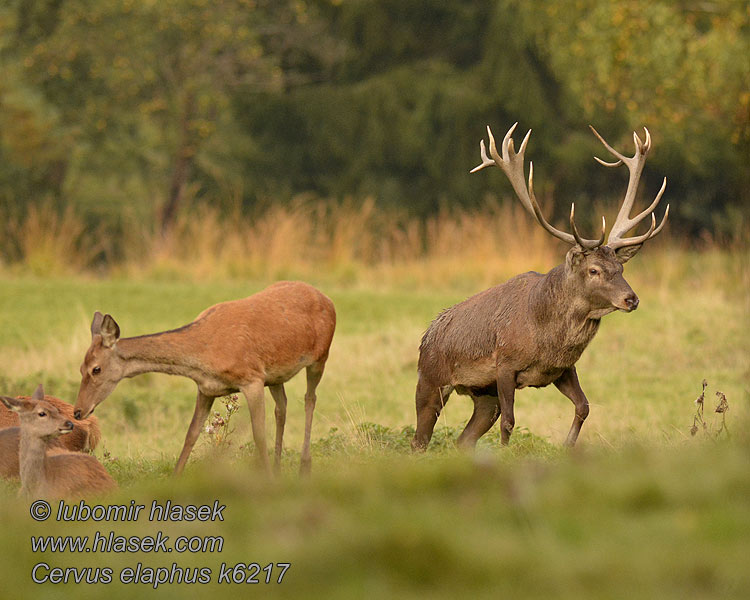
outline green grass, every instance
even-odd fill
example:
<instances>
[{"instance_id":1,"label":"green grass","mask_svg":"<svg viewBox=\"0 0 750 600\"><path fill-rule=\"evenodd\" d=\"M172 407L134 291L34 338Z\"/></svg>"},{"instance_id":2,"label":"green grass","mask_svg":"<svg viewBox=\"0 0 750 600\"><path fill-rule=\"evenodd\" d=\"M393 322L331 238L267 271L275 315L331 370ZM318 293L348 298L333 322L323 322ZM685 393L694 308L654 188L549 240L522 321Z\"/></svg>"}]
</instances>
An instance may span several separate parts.
<instances>
[{"instance_id":1,"label":"green grass","mask_svg":"<svg viewBox=\"0 0 750 600\"><path fill-rule=\"evenodd\" d=\"M252 468L249 422L245 403L231 421L235 429L219 448L204 433L182 479L170 477L193 409L195 392L192 381L151 374L123 381L97 411L104 437L97 454L122 487L108 502L167 500L185 504L218 500L227 504L224 523L177 524L35 523L29 518L27 503L15 499L15 483L0 485L0 542L4 546L3 586L21 596L133 597L148 586L32 585L29 570L39 560L58 566L108 566L117 571L128 564L208 566L217 574L221 562L292 562L282 586L263 587L262 593L299 597L447 597L465 596L655 598L745 597L750 590L745 558L750 548L750 442L745 432L748 418L747 274L737 257L716 253L671 255L666 251L650 263L627 265L626 276L642 300L636 313L610 315L578 364L579 376L593 407L574 453L560 448L573 416L573 405L552 387L517 393L515 430L510 447L501 448L494 428L481 440L475 456L459 454L453 443L472 411L469 399L454 395L442 415L429 451L416 457L408 450L414 424L414 390L419 339L437 312L482 288L470 282L438 289L361 282L346 286L321 276L317 283L337 304L338 326L315 412L312 479L301 482L296 475L302 438L304 376L288 383L289 406L282 477L270 482ZM0 278L0 386L5 394L30 393L40 380L51 394L74 402L94 309L112 313L126 337L184 325L211 303L252 294L268 282L210 282ZM92 535L96 530L126 535L168 534L222 535L226 544L221 554L31 554L29 535ZM726 417L732 438L716 442L708 435L689 436L702 379L708 380L706 417L711 421L715 390L726 393L731 407ZM187 597L247 593L240 585L161 586L160 595ZM269 436L274 435L270 394L266 411Z\"/></svg>"}]
</instances>

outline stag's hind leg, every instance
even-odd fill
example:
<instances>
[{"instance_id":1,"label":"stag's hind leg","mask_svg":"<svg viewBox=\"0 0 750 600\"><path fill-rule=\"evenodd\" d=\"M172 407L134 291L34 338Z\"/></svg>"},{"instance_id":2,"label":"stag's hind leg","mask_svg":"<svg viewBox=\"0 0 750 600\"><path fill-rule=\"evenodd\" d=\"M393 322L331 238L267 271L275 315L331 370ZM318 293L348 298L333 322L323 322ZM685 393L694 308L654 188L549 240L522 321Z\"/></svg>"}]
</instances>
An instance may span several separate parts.
<instances>
[{"instance_id":1,"label":"stag's hind leg","mask_svg":"<svg viewBox=\"0 0 750 600\"><path fill-rule=\"evenodd\" d=\"M283 445L283 437L286 419L287 403L287 399L283 384L269 386L273 398L275 402L275 412L276 428L275 445L274 468L277 473L280 471L280 464Z\"/></svg>"},{"instance_id":2,"label":"stag's hind leg","mask_svg":"<svg viewBox=\"0 0 750 600\"><path fill-rule=\"evenodd\" d=\"M416 403L417 423L416 432L411 444L413 450L425 450L433 434L434 427L441 412L450 395L452 388L448 387L442 387L420 374L416 389Z\"/></svg>"},{"instance_id":3,"label":"stag's hind leg","mask_svg":"<svg viewBox=\"0 0 750 600\"><path fill-rule=\"evenodd\" d=\"M316 389L323 375L325 364L325 360L315 363L306 368L307 384L307 388L305 396L305 431L300 466L300 473L304 475L310 474L311 466L311 434L313 415L316 403Z\"/></svg>"},{"instance_id":4,"label":"stag's hind leg","mask_svg":"<svg viewBox=\"0 0 750 600\"><path fill-rule=\"evenodd\" d=\"M474 410L472 415L464 430L459 437L457 441L458 446L465 449L470 449L475 447L478 439L488 431L494 424L501 414L499 400L497 396L477 396L471 395L474 402Z\"/></svg>"},{"instance_id":5,"label":"stag's hind leg","mask_svg":"<svg viewBox=\"0 0 750 600\"><path fill-rule=\"evenodd\" d=\"M567 397L575 404L575 415L569 433L565 442L565 446L573 446L576 442L583 423L589 413L589 403L580 385L575 367L570 367L554 382L555 386Z\"/></svg>"}]
</instances>

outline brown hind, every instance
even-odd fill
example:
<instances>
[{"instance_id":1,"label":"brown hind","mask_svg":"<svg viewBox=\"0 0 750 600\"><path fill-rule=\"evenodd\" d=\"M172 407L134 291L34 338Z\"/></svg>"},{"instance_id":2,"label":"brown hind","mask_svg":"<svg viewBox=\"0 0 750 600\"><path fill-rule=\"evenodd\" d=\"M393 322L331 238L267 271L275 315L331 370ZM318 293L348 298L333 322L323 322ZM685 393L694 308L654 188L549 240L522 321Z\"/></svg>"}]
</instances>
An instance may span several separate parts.
<instances>
[{"instance_id":1,"label":"brown hind","mask_svg":"<svg viewBox=\"0 0 750 600\"><path fill-rule=\"evenodd\" d=\"M57 409L55 405L45 400L41 383L30 399L0 396L0 400L9 409L18 413L20 424L20 437L18 459L20 467L21 487L19 494L34 498L46 497L70 497L79 498L92 494L104 493L117 487L114 481L97 459L91 455L60 450L48 450L49 440L74 431L74 424Z\"/></svg>"},{"instance_id":2,"label":"brown hind","mask_svg":"<svg viewBox=\"0 0 750 600\"><path fill-rule=\"evenodd\" d=\"M54 440L53 444L68 451L89 451L95 449L102 437L97 418L93 415L88 418L78 421L74 430L70 433ZM4 404L0 404L0 430L8 428L15 428L19 426L19 420L18 413L8 409ZM56 407L60 413L70 420L74 420L74 406L71 404L51 395L45 395L43 399ZM17 399L30 399L30 396L16 396Z\"/></svg>"},{"instance_id":3,"label":"brown hind","mask_svg":"<svg viewBox=\"0 0 750 600\"><path fill-rule=\"evenodd\" d=\"M310 440L317 385L322 377L335 327L336 317L333 302L313 287L301 282L279 282L247 298L217 304L206 309L192 322L175 330L121 339L119 326L111 316L95 313L91 328L92 341L80 369L82 378L74 413L77 418L88 417L99 403L106 399L120 380L149 372L159 372L188 377L197 383L198 391L195 410L174 473L182 472L216 397L241 391L247 399L258 460L266 470L270 469L266 446L264 386L268 386L275 401L276 432L275 465L279 469L287 403L283 385L304 367L307 375L305 434L301 457L301 472L308 472L310 467Z\"/></svg>"},{"instance_id":4,"label":"brown hind","mask_svg":"<svg viewBox=\"0 0 750 600\"><path fill-rule=\"evenodd\" d=\"M4 403L0 403L0 478L19 478L19 464L18 457L19 453L20 425L18 413L7 408ZM77 452L86 452L94 449L100 440L100 431L97 418L92 416L87 419L83 420L69 434L49 439L46 446L50 450L59 450ZM61 415L69 420L73 420L73 405L63 401L53 396L45 395L44 400L57 408ZM16 396L20 400L30 400L31 396Z\"/></svg>"}]
</instances>

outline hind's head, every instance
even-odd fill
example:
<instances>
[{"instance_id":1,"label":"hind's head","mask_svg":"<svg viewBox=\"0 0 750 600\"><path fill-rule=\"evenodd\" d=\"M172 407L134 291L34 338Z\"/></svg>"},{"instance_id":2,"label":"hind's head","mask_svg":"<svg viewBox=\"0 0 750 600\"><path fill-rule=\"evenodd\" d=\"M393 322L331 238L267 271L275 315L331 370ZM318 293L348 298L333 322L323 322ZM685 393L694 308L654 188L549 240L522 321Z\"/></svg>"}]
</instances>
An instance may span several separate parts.
<instances>
[{"instance_id":1,"label":"hind's head","mask_svg":"<svg viewBox=\"0 0 750 600\"><path fill-rule=\"evenodd\" d=\"M12 398L0 395L0 399L7 408L18 413L21 430L25 434L31 434L34 438L49 439L71 432L74 428L73 423L52 404L44 399L44 391L41 383L30 398Z\"/></svg>"},{"instance_id":2,"label":"hind's head","mask_svg":"<svg viewBox=\"0 0 750 600\"><path fill-rule=\"evenodd\" d=\"M82 378L75 406L74 414L76 419L83 419L89 416L94 410L96 406L109 396L124 375L124 368L123 361L117 351L117 342L120 337L120 328L110 315L103 315L97 311L94 316L91 327L92 340L80 368Z\"/></svg>"}]
</instances>

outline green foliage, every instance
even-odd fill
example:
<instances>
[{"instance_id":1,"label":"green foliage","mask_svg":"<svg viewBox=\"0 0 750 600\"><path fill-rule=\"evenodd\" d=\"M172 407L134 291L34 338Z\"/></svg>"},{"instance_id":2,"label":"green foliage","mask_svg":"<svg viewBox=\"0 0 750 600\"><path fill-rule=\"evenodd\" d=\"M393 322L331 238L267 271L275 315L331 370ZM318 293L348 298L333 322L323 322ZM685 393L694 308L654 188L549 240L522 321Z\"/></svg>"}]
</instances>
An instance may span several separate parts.
<instances>
[{"instance_id":1,"label":"green foliage","mask_svg":"<svg viewBox=\"0 0 750 600\"><path fill-rule=\"evenodd\" d=\"M584 126L591 121L618 147L629 148L631 130L648 125L656 142L644 179L647 195L667 176L675 224L720 235L741 233L750 184L745 166L750 150L750 66L741 58L750 54L750 18L745 2L645 2L478 0L411 2L391 0L219 0L179 0L136 2L132 0L8 0L0 9L0 206L12 212L46 199L73 205L93 226L102 222L113 247L123 247L122 222L165 228L185 205L200 203L229 207L271 198L280 202L309 191L325 197L368 196L425 216L445 204L478 205L487 193L511 194L501 176L469 177L467 172L478 160L477 143L489 122L499 134L516 119L535 131L529 153L538 169L537 186L541 196L554 194L557 218L573 199L585 208L617 199L624 175L600 168L590 157L602 150Z\"/></svg>"}]
</instances>

